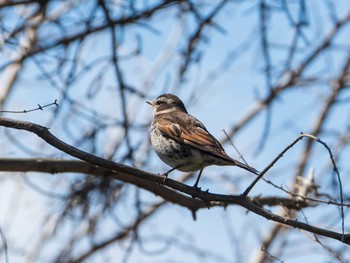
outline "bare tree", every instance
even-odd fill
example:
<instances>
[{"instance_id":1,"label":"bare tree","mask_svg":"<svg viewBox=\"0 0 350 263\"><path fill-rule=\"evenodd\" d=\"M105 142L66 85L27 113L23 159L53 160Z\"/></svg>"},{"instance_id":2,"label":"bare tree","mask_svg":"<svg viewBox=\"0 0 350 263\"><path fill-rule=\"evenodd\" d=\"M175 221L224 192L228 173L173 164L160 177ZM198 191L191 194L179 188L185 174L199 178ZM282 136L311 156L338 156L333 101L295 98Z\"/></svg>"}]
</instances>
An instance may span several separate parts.
<instances>
[{"instance_id":1,"label":"bare tree","mask_svg":"<svg viewBox=\"0 0 350 263\"><path fill-rule=\"evenodd\" d=\"M223 262L298 262L309 259L349 262L350 233L347 221L350 204L348 170L349 120L350 4L345 1L287 1L283 0L229 1L165 1L70 0L64 1L0 1L0 163L0 222L1 256L8 262L17 259L22 262L118 262L161 261L186 262L192 261ZM261 171L257 178L233 167L214 167L204 170L201 192L189 186L195 175L173 172L165 181L161 174L169 169L154 155L149 142L151 110L145 102L167 92L179 95L193 114L203 121L233 156L244 157L250 165Z\"/></svg>"}]
</instances>

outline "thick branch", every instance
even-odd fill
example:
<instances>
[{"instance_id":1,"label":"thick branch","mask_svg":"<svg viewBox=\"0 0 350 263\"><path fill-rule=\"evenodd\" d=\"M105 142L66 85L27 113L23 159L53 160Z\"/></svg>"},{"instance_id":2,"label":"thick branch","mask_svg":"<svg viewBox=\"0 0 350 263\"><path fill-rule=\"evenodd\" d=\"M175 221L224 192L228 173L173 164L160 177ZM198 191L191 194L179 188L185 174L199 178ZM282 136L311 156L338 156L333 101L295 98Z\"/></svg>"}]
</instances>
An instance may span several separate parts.
<instances>
[{"instance_id":1,"label":"thick branch","mask_svg":"<svg viewBox=\"0 0 350 263\"><path fill-rule=\"evenodd\" d=\"M0 117L0 126L33 132L49 144L62 151L70 155L90 163L95 166L102 167L109 170L112 170L115 176L137 177L152 183L163 184L163 177L121 164L109 161L94 155L84 152L61 141L50 133L48 128L32 123L23 121L19 121L6 118ZM163 189L166 186L178 191L203 200L207 204L214 202L223 202L229 204L237 204L242 206L256 214L260 215L270 220L297 228L327 237L341 241L346 244L350 244L350 234L344 236L343 238L342 234L313 226L305 223L279 216L264 209L256 203L252 202L250 198L239 196L217 194L201 191L171 179L166 179L164 186L158 186Z\"/></svg>"},{"instance_id":2,"label":"thick branch","mask_svg":"<svg viewBox=\"0 0 350 263\"><path fill-rule=\"evenodd\" d=\"M86 162L77 160L49 159L0 159L0 171L15 172L38 172L55 174L60 173L80 173L89 174L97 176L110 176L118 180L135 185L162 197L165 200L179 205L188 208L193 211L196 211L202 208L206 208L216 206L226 206L229 204L224 201L219 202L215 201L209 201L206 203L199 199L194 199L191 197L157 183L134 176L131 174L122 173L101 167L97 167ZM261 206L275 206L282 205L285 207L297 209L308 207L307 203L301 200L300 201L279 197L254 197L249 200ZM226 197L231 198L231 196Z\"/></svg>"}]
</instances>

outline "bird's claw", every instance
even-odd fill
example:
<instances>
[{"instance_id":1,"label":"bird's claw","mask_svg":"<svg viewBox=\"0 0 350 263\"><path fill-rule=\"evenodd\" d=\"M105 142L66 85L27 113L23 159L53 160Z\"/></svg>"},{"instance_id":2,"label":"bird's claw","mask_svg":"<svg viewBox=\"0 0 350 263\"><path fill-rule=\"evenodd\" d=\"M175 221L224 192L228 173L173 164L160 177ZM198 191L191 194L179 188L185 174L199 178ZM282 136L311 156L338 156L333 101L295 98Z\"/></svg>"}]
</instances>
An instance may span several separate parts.
<instances>
[{"instance_id":1,"label":"bird's claw","mask_svg":"<svg viewBox=\"0 0 350 263\"><path fill-rule=\"evenodd\" d=\"M161 176L162 176L162 180L161 184L164 185L168 176L168 173L159 174L160 173L157 173Z\"/></svg>"},{"instance_id":2,"label":"bird's claw","mask_svg":"<svg viewBox=\"0 0 350 263\"><path fill-rule=\"evenodd\" d=\"M196 183L193 187L194 193L193 191L192 198L195 199L201 191L201 187L198 187L198 186Z\"/></svg>"}]
</instances>

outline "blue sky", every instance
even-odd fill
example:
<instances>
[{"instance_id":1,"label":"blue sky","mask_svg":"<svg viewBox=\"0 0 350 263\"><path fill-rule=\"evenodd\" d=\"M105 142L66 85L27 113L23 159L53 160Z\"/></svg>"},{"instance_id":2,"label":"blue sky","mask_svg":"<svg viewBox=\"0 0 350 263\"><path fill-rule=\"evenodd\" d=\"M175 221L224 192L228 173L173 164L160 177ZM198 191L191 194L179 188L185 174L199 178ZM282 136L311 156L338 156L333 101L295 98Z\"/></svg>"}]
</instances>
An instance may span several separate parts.
<instances>
[{"instance_id":1,"label":"blue sky","mask_svg":"<svg viewBox=\"0 0 350 263\"><path fill-rule=\"evenodd\" d=\"M171 92L178 95L184 100L189 112L200 119L216 138L225 139L223 129L228 131L245 116L268 92L264 75L264 62L261 50L256 2L250 1L243 4L230 4L215 20L220 27L207 29L208 40L198 44L202 59L187 72L183 83L178 80L178 66L183 59L179 54L185 38L193 31L193 22L188 16L174 22L175 11L163 12L150 21L150 28L135 25L117 32L121 43L120 53L126 56L121 65L127 83L145 93L147 98L128 97L128 110L130 118L137 124L144 125L152 119L152 110L145 100L154 98L164 92ZM87 39L80 53L80 61L68 60L57 75L49 80L42 75L43 70L50 72L58 67L57 56L67 55L71 58L78 48L75 44L65 54L63 49L50 51L38 58L39 62L27 61L13 92L6 104L6 109L17 110L29 109L59 99L60 113L52 120L54 108L23 115L4 115L9 117L31 121L43 125L50 123L50 131L65 142L73 144L84 150L92 151L93 146L87 141L80 142L79 138L98 124L82 119L77 112L98 113L97 121L110 125L108 129L99 131L96 141L96 155L107 156L111 148L122 136L119 128L114 125L121 115L118 89L112 66L104 61L72 83L67 82L67 76L76 62L78 73L84 66L99 58L110 55L110 42L106 31ZM260 240L274 224L239 207L204 209L198 212L197 221L193 221L189 211L170 204L150 219L141 229L141 235L152 240L145 244L149 250L161 248L164 244L161 238L157 239L152 236L174 236L186 243L195 244L205 251L210 251L234 263L238 252L246 263L251 253L260 249ZM257 152L266 121L264 112L233 137L234 142L249 164L261 170L287 145L302 132L310 132L329 92L329 83L344 62L342 58L346 52L336 48L312 63L306 72L310 76L322 76L320 83L296 87L283 94L272 106L270 133L262 150ZM52 201L33 191L23 180L22 176L1 174L0 179L0 224L8 239L12 262L21 262L20 256L12 255L12 244L25 246L28 241L32 247L37 242L36 230L49 229L53 224L46 224L46 214L53 218L62 205L59 201ZM0 129L1 157L69 157L47 145L35 136L27 133ZM307 37L291 66L296 67L319 43L334 25L325 1L309 1L307 17L309 25L304 31ZM200 184L214 192L237 194L243 191L254 177L234 167L210 167L205 170ZM276 46L270 54L277 70L273 72L273 80L277 79L286 58L286 50L276 47L289 43L293 33L284 14L272 13L269 23L271 40ZM311 245L304 251L297 244L310 241L306 234L290 229L288 239L291 244L281 259L290 262L322 262L326 252L316 245ZM285 155L266 177L277 184L289 187L294 178L294 167L299 160L305 142L301 142ZM331 148L336 146L336 139L330 135L334 132L341 132L347 129L349 118L348 105L344 103L334 108L327 124L329 131L322 136ZM328 153L318 144L309 166L316 168L316 180L324 192L329 190L332 175L326 169L329 165ZM130 257L130 262L183 262L194 256L190 253L171 248L167 254L146 255L136 248ZM69 184L79 176L70 174L52 176L31 173L27 176L35 183L55 192L65 193ZM340 231L339 221L339 212L337 208L326 206L327 213L324 207L306 210L311 222L322 226L321 214L327 217L327 227ZM102 221L96 240L103 239L118 229L111 217L106 216ZM69 222L65 227L62 234L43 252L49 254L55 246L64 244L74 228L74 222ZM151 150L149 165L141 168L156 173L162 173L168 169ZM148 126L133 132L133 143L143 149L148 145ZM281 191L260 181L252 195L282 195ZM128 213L133 204L136 189L128 191L129 200L117 212L126 221L134 215ZM27 147L35 150L34 154L21 151L9 140L8 132L17 138ZM341 19L349 10L349 1L338 1L336 5L336 16ZM345 156L339 161L345 186L348 181L345 175L350 170ZM42 31L42 39L59 36L52 25ZM142 53L132 59L127 59L127 55L136 50L138 37L142 39ZM338 35L337 42L348 46L348 27ZM69 84L68 96L74 101L73 105L63 101L61 91ZM151 202L160 198L141 190L142 199ZM236 251L229 242L233 234L241 241ZM75 15L68 13L63 21L67 26L75 21ZM224 144L228 155L239 158L232 146ZM121 247L106 249L110 255L128 246L128 240ZM119 161L125 151L125 147L115 154L113 160ZM12 50L6 49L1 59L7 60ZM335 249L344 248L334 241L328 241ZM175 171L170 178L180 178L183 174ZM81 249L87 247L88 239L81 242ZM301 251L300 256L290 255L295 251ZM321 253L309 252L310 247ZM100 72L104 77L97 81ZM97 201L95 209L100 209ZM335 219L328 219L333 214Z\"/></svg>"}]
</instances>

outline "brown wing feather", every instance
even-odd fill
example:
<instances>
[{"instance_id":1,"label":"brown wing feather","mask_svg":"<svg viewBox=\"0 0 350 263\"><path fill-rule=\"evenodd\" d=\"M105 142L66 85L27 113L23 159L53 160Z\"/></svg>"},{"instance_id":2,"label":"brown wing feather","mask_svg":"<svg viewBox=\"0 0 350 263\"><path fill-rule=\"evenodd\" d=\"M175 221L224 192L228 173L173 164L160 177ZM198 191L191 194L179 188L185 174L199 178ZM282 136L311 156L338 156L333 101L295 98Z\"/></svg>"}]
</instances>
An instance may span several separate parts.
<instances>
[{"instance_id":1,"label":"brown wing feather","mask_svg":"<svg viewBox=\"0 0 350 263\"><path fill-rule=\"evenodd\" d=\"M172 138L175 140L188 144L198 149L217 156L229 161L236 162L228 156L221 145L206 129L203 124L191 115L186 114L185 118L179 113L176 117L172 116L171 120L167 118L162 117L162 120L157 122L158 128L163 134Z\"/></svg>"},{"instance_id":2,"label":"brown wing feather","mask_svg":"<svg viewBox=\"0 0 350 263\"><path fill-rule=\"evenodd\" d=\"M221 145L209 132L205 130L200 127L198 127L194 130L189 131L187 130L183 130L181 137L184 141L185 142L189 144L202 150L210 152L214 151L220 153L224 151L224 150Z\"/></svg>"},{"instance_id":3,"label":"brown wing feather","mask_svg":"<svg viewBox=\"0 0 350 263\"><path fill-rule=\"evenodd\" d=\"M247 170L255 174L260 174L257 170L249 166L238 161L233 159L227 155L222 146L207 130L203 124L198 120L194 117L184 112L178 111L169 117L164 115L160 118L154 117L159 119L156 121L157 127L163 134L173 139L184 143L190 145L195 148L202 151L206 152L209 154L214 155L228 161L237 166Z\"/></svg>"}]
</instances>

